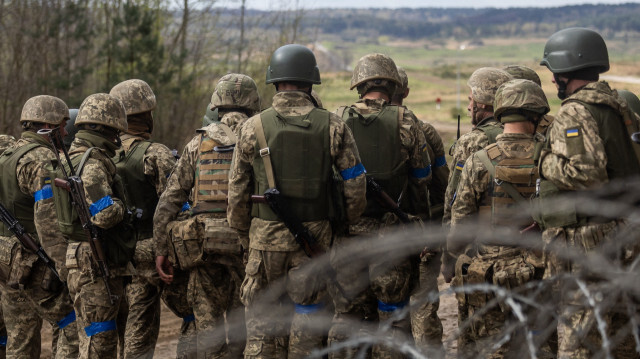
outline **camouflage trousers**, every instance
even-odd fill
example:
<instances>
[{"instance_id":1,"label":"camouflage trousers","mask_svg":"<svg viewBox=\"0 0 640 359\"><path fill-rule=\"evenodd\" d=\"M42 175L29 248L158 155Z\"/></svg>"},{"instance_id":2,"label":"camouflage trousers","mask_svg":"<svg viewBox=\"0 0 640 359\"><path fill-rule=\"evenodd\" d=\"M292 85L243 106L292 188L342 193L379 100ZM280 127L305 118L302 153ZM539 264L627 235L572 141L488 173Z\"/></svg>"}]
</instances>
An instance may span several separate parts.
<instances>
[{"instance_id":1,"label":"camouflage trousers","mask_svg":"<svg viewBox=\"0 0 640 359\"><path fill-rule=\"evenodd\" d=\"M118 350L117 316L124 293L124 278L122 274L126 271L121 268L111 268L112 275L107 282L112 294L115 298L114 303L111 303L104 281L93 263L89 243L83 242L81 243L70 243L67 250L66 265L68 269L68 286L76 313L80 335L80 359L98 358L102 359L117 358Z\"/></svg>"},{"instance_id":2,"label":"camouflage trousers","mask_svg":"<svg viewBox=\"0 0 640 359\"><path fill-rule=\"evenodd\" d=\"M327 312L326 277L318 272L311 272L304 266L312 260L301 250L285 252L250 249L245 278L241 288L241 299L246 308L247 341L244 353L245 358L287 358L291 359L304 358L313 350L324 346L324 339L329 327Z\"/></svg>"},{"instance_id":3,"label":"camouflage trousers","mask_svg":"<svg viewBox=\"0 0 640 359\"><path fill-rule=\"evenodd\" d=\"M7 342L7 356L29 358L41 349L32 347L36 343L40 344L40 331L42 320L48 321L54 329L53 358L61 358L76 357L78 353L78 337L75 314L70 295L66 287L54 277L48 268L37 257L20 247L13 260L12 271L22 271L22 275L28 275L28 282L19 289L14 289L4 285L2 291L2 305L8 335Z\"/></svg>"},{"instance_id":4,"label":"camouflage trousers","mask_svg":"<svg viewBox=\"0 0 640 359\"><path fill-rule=\"evenodd\" d=\"M419 284L410 299L411 307L411 326L413 337L417 346L425 356L429 357L444 358L444 349L442 341L443 327L437 312L439 308L439 297L438 278L440 270L441 260L440 252L424 255L419 264Z\"/></svg>"},{"instance_id":5,"label":"camouflage trousers","mask_svg":"<svg viewBox=\"0 0 640 359\"><path fill-rule=\"evenodd\" d=\"M2 311L1 298L1 288L0 291L0 359L5 359L6 357L7 332L6 328Z\"/></svg>"},{"instance_id":6,"label":"camouflage trousers","mask_svg":"<svg viewBox=\"0 0 640 359\"><path fill-rule=\"evenodd\" d=\"M177 316L182 319L180 334L178 339L176 359L195 359L197 356L197 339L195 323L195 317L193 312L193 308L189 305L187 298L187 290L189 282L189 272L173 267L174 278L171 284L165 285L161 293L162 300L169 309Z\"/></svg>"},{"instance_id":7,"label":"camouflage trousers","mask_svg":"<svg viewBox=\"0 0 640 359\"><path fill-rule=\"evenodd\" d=\"M599 251L615 238L622 226L620 221L612 221L601 224L593 224L572 228L548 228L543 233L543 240L546 247L545 254L545 277L562 274L572 274L571 279L560 281L556 287L561 301L558 327L559 339L558 358L591 358L595 356L604 356L603 339L598 327L605 324L611 352L615 358L639 358L640 354L636 352L629 315L627 307L630 303L628 293L611 287L609 280L598 276L581 263L570 261L555 254L560 252L562 247L582 253L587 253ZM588 302L587 291L600 309L600 324L592 307ZM576 279L581 279L586 286L586 291L578 287ZM633 302L631 307L638 307Z\"/></svg>"},{"instance_id":8,"label":"camouflage trousers","mask_svg":"<svg viewBox=\"0 0 640 359\"><path fill-rule=\"evenodd\" d=\"M136 275L132 277L130 282L125 283L125 297L121 305L121 309L118 315L118 330L121 337L121 357L125 359L142 358L152 359L159 333L161 308L160 301L162 285L155 268L152 239L137 241L134 259L136 266Z\"/></svg>"}]
</instances>

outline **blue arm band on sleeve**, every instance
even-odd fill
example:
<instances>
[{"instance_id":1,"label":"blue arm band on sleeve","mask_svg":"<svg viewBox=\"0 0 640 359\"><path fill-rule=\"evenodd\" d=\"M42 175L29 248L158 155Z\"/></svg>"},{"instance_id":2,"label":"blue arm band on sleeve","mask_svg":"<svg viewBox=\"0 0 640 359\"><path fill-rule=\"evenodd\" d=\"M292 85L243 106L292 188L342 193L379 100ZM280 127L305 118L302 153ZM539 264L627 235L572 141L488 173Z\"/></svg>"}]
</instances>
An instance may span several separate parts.
<instances>
[{"instance_id":1,"label":"blue arm band on sleeve","mask_svg":"<svg viewBox=\"0 0 640 359\"><path fill-rule=\"evenodd\" d=\"M85 332L88 337L90 337L97 334L108 331L116 330L116 321L114 320L109 320L111 321L99 322L93 322L88 326L84 328Z\"/></svg>"},{"instance_id":2,"label":"blue arm band on sleeve","mask_svg":"<svg viewBox=\"0 0 640 359\"><path fill-rule=\"evenodd\" d=\"M411 170L411 176L418 179L427 177L430 175L431 171L431 165L428 165L428 166L424 168L414 169Z\"/></svg>"},{"instance_id":3,"label":"blue arm band on sleeve","mask_svg":"<svg viewBox=\"0 0 640 359\"><path fill-rule=\"evenodd\" d=\"M189 323L195 321L195 315L193 314L186 316L182 318L184 322L185 323Z\"/></svg>"},{"instance_id":4,"label":"blue arm band on sleeve","mask_svg":"<svg viewBox=\"0 0 640 359\"><path fill-rule=\"evenodd\" d=\"M40 190L34 193L34 198L36 202L43 200L45 200L53 197L53 195L52 188L50 184L47 184Z\"/></svg>"},{"instance_id":5,"label":"blue arm band on sleeve","mask_svg":"<svg viewBox=\"0 0 640 359\"><path fill-rule=\"evenodd\" d=\"M443 154L443 156L437 157L435 160L435 164L434 162L435 167L439 167L447 165L446 158Z\"/></svg>"},{"instance_id":6,"label":"blue arm band on sleeve","mask_svg":"<svg viewBox=\"0 0 640 359\"><path fill-rule=\"evenodd\" d=\"M103 210L110 206L114 204L114 200L108 195L90 205L90 209L91 215L94 216Z\"/></svg>"},{"instance_id":7,"label":"blue arm band on sleeve","mask_svg":"<svg viewBox=\"0 0 640 359\"><path fill-rule=\"evenodd\" d=\"M187 202L185 202L182 207L181 210L181 212L184 212L190 210L191 208L190 204Z\"/></svg>"},{"instance_id":8,"label":"blue arm band on sleeve","mask_svg":"<svg viewBox=\"0 0 640 359\"><path fill-rule=\"evenodd\" d=\"M299 314L312 314L317 312L321 309L323 308L323 303L320 303L307 305L297 304L296 302L295 307L295 312Z\"/></svg>"},{"instance_id":9,"label":"blue arm band on sleeve","mask_svg":"<svg viewBox=\"0 0 640 359\"><path fill-rule=\"evenodd\" d=\"M61 329L65 328L68 325L76 321L76 315L75 311L72 311L62 319L61 320L57 322L58 327Z\"/></svg>"},{"instance_id":10,"label":"blue arm band on sleeve","mask_svg":"<svg viewBox=\"0 0 640 359\"><path fill-rule=\"evenodd\" d=\"M353 167L343 170L340 173L344 181L349 180L355 178L362 174L366 174L366 171L362 163L359 163Z\"/></svg>"},{"instance_id":11,"label":"blue arm band on sleeve","mask_svg":"<svg viewBox=\"0 0 640 359\"><path fill-rule=\"evenodd\" d=\"M8 337L6 336L0 336L0 346L6 347Z\"/></svg>"},{"instance_id":12,"label":"blue arm band on sleeve","mask_svg":"<svg viewBox=\"0 0 640 359\"><path fill-rule=\"evenodd\" d=\"M401 302L397 303L385 303L379 300L378 301L378 309L382 311L383 312L392 312L396 310L404 308L408 303L408 301Z\"/></svg>"}]
</instances>

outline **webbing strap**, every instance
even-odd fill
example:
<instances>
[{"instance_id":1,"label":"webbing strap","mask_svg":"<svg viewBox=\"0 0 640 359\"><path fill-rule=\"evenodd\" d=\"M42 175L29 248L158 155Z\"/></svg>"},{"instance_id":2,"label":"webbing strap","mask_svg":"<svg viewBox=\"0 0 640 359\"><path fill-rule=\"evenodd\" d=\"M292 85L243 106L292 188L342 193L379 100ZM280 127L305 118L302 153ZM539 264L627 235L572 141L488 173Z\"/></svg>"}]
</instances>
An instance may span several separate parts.
<instances>
[{"instance_id":1,"label":"webbing strap","mask_svg":"<svg viewBox=\"0 0 640 359\"><path fill-rule=\"evenodd\" d=\"M261 117L258 117L256 122L255 129L257 139L260 149L260 156L262 157L268 182L269 188L275 188L275 179L273 171L272 164L270 158L270 153L265 136Z\"/></svg>"},{"instance_id":2,"label":"webbing strap","mask_svg":"<svg viewBox=\"0 0 640 359\"><path fill-rule=\"evenodd\" d=\"M234 144L237 143L237 138L234 132L228 126L223 123L219 123L219 125L223 130L227 136Z\"/></svg>"},{"instance_id":3,"label":"webbing strap","mask_svg":"<svg viewBox=\"0 0 640 359\"><path fill-rule=\"evenodd\" d=\"M526 199L524 198L512 184L508 182L503 181L496 184L502 187L509 196L513 198L516 202L521 203L527 203ZM491 176L491 177L495 179L495 167L489 158L486 150L482 150L477 153L478 157L488 170Z\"/></svg>"},{"instance_id":4,"label":"webbing strap","mask_svg":"<svg viewBox=\"0 0 640 359\"><path fill-rule=\"evenodd\" d=\"M90 156L91 152L97 147L91 147L84 153L79 164L78 168L76 172L78 177L81 177L82 172L86 161ZM70 166L73 164L69 164Z\"/></svg>"}]
</instances>

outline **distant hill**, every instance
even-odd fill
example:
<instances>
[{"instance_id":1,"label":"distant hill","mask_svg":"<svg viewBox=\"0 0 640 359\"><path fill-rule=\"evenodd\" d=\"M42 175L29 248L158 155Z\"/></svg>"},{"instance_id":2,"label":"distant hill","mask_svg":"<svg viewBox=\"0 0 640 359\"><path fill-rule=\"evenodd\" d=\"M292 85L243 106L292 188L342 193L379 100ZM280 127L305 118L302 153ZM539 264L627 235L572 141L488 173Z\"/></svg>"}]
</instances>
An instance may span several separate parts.
<instances>
[{"instance_id":1,"label":"distant hill","mask_svg":"<svg viewBox=\"0 0 640 359\"><path fill-rule=\"evenodd\" d=\"M488 8L479 9L465 8L444 9L440 8L362 9L324 9L302 10L302 20L300 26L304 33L316 37L320 35L338 35L346 40L353 40L364 36L371 38L383 35L410 39L433 38L438 37L479 38L489 36L547 36L560 29L572 26L590 27L604 33L621 31L640 32L640 4L634 3L616 5L583 5L552 8L510 8L506 9ZM246 13L250 18L264 15L263 11L251 10ZM223 12L229 16L236 12L228 10Z\"/></svg>"}]
</instances>

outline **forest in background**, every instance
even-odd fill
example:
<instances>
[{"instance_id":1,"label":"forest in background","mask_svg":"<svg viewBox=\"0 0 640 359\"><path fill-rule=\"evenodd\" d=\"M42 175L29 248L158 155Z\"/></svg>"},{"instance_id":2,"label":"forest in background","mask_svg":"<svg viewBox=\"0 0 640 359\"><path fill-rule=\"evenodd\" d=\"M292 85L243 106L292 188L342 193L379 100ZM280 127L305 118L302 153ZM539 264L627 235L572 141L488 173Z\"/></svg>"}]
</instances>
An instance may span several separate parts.
<instances>
[{"instance_id":1,"label":"forest in background","mask_svg":"<svg viewBox=\"0 0 640 359\"><path fill-rule=\"evenodd\" d=\"M210 0L71 0L10 1L0 0L0 133L19 134L18 122L22 106L28 98L42 93L60 97L72 108L77 108L85 97L95 92L108 92L113 85L128 78L142 78L151 85L158 99L154 138L175 148L183 145L199 124L218 78L229 71L246 73L255 79L263 99L263 107L269 106L273 88L264 84L264 73L272 50L286 43L327 44L326 60L320 68L323 73L346 71L360 55L354 46L368 46L373 48L392 39L394 42L428 40L425 51L452 42L481 44L489 38L545 38L559 29L570 26L588 26L601 32L606 38L631 43L625 53L636 54L640 47L632 44L640 31L640 4L570 6L557 8L495 9L308 9L298 8L264 11L245 9L246 0L234 1L239 7L232 9L219 6L226 4ZM338 62L336 66L325 65Z\"/></svg>"}]
</instances>

